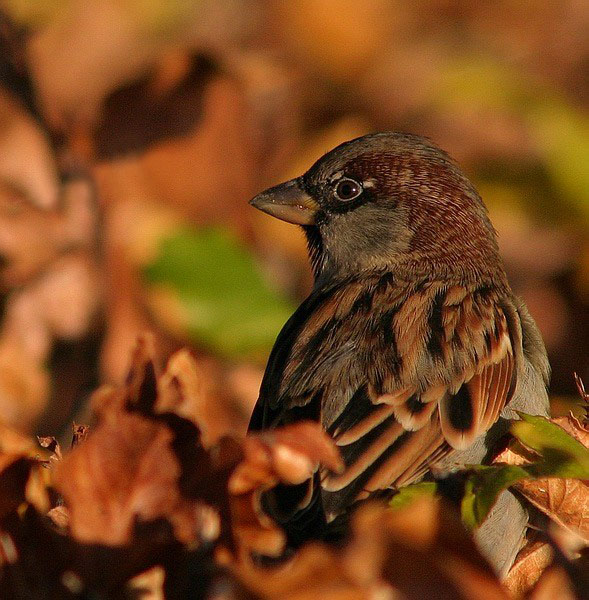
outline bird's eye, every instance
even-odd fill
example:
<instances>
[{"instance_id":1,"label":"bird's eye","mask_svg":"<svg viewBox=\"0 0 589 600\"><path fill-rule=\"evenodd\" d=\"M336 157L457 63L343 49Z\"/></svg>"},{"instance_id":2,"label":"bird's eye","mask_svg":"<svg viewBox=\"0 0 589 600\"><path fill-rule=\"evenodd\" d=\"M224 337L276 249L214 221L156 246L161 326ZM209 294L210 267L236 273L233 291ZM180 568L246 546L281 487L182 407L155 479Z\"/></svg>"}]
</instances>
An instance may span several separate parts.
<instances>
[{"instance_id":1,"label":"bird's eye","mask_svg":"<svg viewBox=\"0 0 589 600\"><path fill-rule=\"evenodd\" d=\"M335 190L335 194L339 200L346 201L352 200L360 195L363 191L362 185L354 180L346 178L339 181L337 185Z\"/></svg>"}]
</instances>

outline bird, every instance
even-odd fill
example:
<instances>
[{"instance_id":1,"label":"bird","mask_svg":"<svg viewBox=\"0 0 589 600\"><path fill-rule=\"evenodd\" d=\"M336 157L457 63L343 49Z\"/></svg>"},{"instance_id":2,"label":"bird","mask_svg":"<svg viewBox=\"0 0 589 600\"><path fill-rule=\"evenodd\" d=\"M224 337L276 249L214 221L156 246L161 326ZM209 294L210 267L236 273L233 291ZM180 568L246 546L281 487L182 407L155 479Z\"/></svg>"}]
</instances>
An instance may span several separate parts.
<instances>
[{"instance_id":1,"label":"bird","mask_svg":"<svg viewBox=\"0 0 589 600\"><path fill-rule=\"evenodd\" d=\"M330 525L339 522L359 501L395 493L400 488L438 473L457 471L466 465L487 461L519 411L547 416L550 369L542 337L524 302L512 292L499 252L497 235L481 197L454 160L427 138L408 133L378 132L344 142L320 158L303 175L261 192L249 204L279 219L300 226L304 231L314 278L312 290L281 330L271 352L248 429L252 432L270 430L303 420L317 421L338 445L345 467L340 474L319 469L310 480L298 486L278 486L263 495L263 509L283 527L292 549L311 539L327 539ZM525 508L510 491L505 491L475 536L483 553L501 575L506 573L522 543L528 518Z\"/></svg>"}]
</instances>

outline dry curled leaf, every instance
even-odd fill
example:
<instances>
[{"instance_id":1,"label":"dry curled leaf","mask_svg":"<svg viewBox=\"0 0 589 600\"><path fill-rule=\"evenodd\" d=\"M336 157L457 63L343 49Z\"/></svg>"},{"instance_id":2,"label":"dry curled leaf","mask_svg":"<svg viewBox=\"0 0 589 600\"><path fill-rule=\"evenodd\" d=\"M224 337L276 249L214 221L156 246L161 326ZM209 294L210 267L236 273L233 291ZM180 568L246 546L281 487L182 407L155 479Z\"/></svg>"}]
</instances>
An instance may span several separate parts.
<instances>
[{"instance_id":1,"label":"dry curled leaf","mask_svg":"<svg viewBox=\"0 0 589 600\"><path fill-rule=\"evenodd\" d=\"M53 523L57 528L65 531L69 526L69 511L63 506L57 506L48 511L47 515Z\"/></svg>"},{"instance_id":2,"label":"dry curled leaf","mask_svg":"<svg viewBox=\"0 0 589 600\"><path fill-rule=\"evenodd\" d=\"M70 528L72 536L82 542L109 545L122 545L130 543L133 536L133 529L137 521L152 521L163 516L168 516L183 508L177 482L180 475L180 468L170 447L174 435L163 425L149 422L136 414L121 414L103 424L99 424L87 440L72 451L58 468L56 475L56 488L63 496L70 513ZM187 542L196 540L196 535L188 536Z\"/></svg>"},{"instance_id":3,"label":"dry curled leaf","mask_svg":"<svg viewBox=\"0 0 589 600\"><path fill-rule=\"evenodd\" d=\"M286 564L274 569L259 568L242 563L234 567L234 571L238 578L242 582L259 597L268 600L310 600L316 598L322 598L332 600L368 600L373 597L374 590L369 586L363 587L346 572L344 562L340 554L333 549L321 544L310 544L303 548Z\"/></svg>"},{"instance_id":4,"label":"dry curled leaf","mask_svg":"<svg viewBox=\"0 0 589 600\"><path fill-rule=\"evenodd\" d=\"M129 582L129 586L132 590L136 590L140 594L141 600L164 600L163 590L163 586L165 578L165 570L160 566L156 566L143 573L142 573L135 577Z\"/></svg>"},{"instance_id":5,"label":"dry curled leaf","mask_svg":"<svg viewBox=\"0 0 589 600\"><path fill-rule=\"evenodd\" d=\"M589 423L582 422L574 414L569 414L568 416L555 418L551 420L558 425L585 446L589 448Z\"/></svg>"},{"instance_id":6,"label":"dry curled leaf","mask_svg":"<svg viewBox=\"0 0 589 600\"><path fill-rule=\"evenodd\" d=\"M204 450L198 448L198 431L193 424L162 420L153 411L157 398L157 382L153 360L153 340L145 335L137 345L127 386L120 390L103 390L100 404L99 421L89 434L78 426L75 432L87 438L75 446L58 467L55 480L56 489L62 494L69 513L69 526L71 535L80 542L116 546L128 545L134 540L137 526L166 519L172 527L173 537L170 542L177 540L185 544L197 544L204 540L217 538L219 531L218 516L199 501L195 493L191 498L187 496L183 458L178 447L178 436L182 433L184 437L180 444L195 444L195 453L192 458L202 457L203 462L190 465L193 470L210 469Z\"/></svg>"},{"instance_id":7,"label":"dry curled leaf","mask_svg":"<svg viewBox=\"0 0 589 600\"><path fill-rule=\"evenodd\" d=\"M72 448L85 440L89 432L89 426L82 424L73 423L72 428L72 437L71 446Z\"/></svg>"},{"instance_id":8,"label":"dry curled leaf","mask_svg":"<svg viewBox=\"0 0 589 600\"><path fill-rule=\"evenodd\" d=\"M515 487L528 500L558 524L578 534L589 544L589 483L573 479L549 478L535 481L525 480L517 483Z\"/></svg>"},{"instance_id":9,"label":"dry curled leaf","mask_svg":"<svg viewBox=\"0 0 589 600\"><path fill-rule=\"evenodd\" d=\"M270 488L280 482L293 485L304 482L317 470L320 464L335 472L341 471L343 463L338 451L331 439L318 424L307 422L302 422L276 430L250 436L244 440L243 449L245 460L236 468L229 481L229 489L231 493L237 495Z\"/></svg>"},{"instance_id":10,"label":"dry curled leaf","mask_svg":"<svg viewBox=\"0 0 589 600\"><path fill-rule=\"evenodd\" d=\"M221 442L209 455L200 444L198 430L194 424L171 412L159 414L153 411L157 398L157 382L152 357L153 348L144 338L136 351L127 386L120 390L103 390L97 424L88 435L85 426L75 426L73 433L81 439L63 459L56 461L54 487L65 503L53 507L45 517L49 507L26 507L26 520L18 518L15 509L25 501L25 485L28 493L28 463L35 465L34 461L17 457L0 476L6 478L4 493L0 493L0 504L4 500L9 527L2 538L14 551L9 573L0 573L0 580L12 597L24 598L29 591L39 597L70 598L63 591L63 585L75 595L87 590L96 590L108 598L131 577L155 564L167 564L168 580L188 581L193 554L203 564L197 568L204 571L215 568L205 547L220 537L222 516L225 528L229 528L227 477L241 456L235 443ZM31 579L31 564L41 561L39 582ZM58 447L54 438L44 438L41 442L54 452ZM32 581L24 593L17 585L23 577ZM59 594L52 596L45 590L59 588ZM52 547L57 557L45 554ZM15 494L6 494L11 487Z\"/></svg>"},{"instance_id":11,"label":"dry curled leaf","mask_svg":"<svg viewBox=\"0 0 589 600\"><path fill-rule=\"evenodd\" d=\"M265 569L243 561L231 566L239 579L262 598L298 600L317 598L341 599L381 597L418 600L425 598L456 599L506 600L507 596L489 566L477 551L473 541L465 531L453 508L432 499L424 499L394 512L374 502L359 509L352 519L351 535L344 547L339 548L319 543L309 544L296 553L290 561L276 568Z\"/></svg>"},{"instance_id":12,"label":"dry curled leaf","mask_svg":"<svg viewBox=\"0 0 589 600\"><path fill-rule=\"evenodd\" d=\"M506 577L504 578L503 583L512 596L520 598L531 589L536 583L546 568L552 563L553 553L551 546L547 542L541 541L534 541L526 545L518 554L514 563Z\"/></svg>"},{"instance_id":13,"label":"dry curled leaf","mask_svg":"<svg viewBox=\"0 0 589 600\"><path fill-rule=\"evenodd\" d=\"M528 595L527 600L578 600L578 597L573 590L565 571L562 567L552 566L543 572L530 594Z\"/></svg>"},{"instance_id":14,"label":"dry curled leaf","mask_svg":"<svg viewBox=\"0 0 589 600\"><path fill-rule=\"evenodd\" d=\"M310 478L320 465L337 472L344 466L339 453L331 440L317 423L303 422L272 431L246 437L242 443L243 460L238 464L231 474L228 481L228 489L231 496L231 510L236 541L241 559L249 563L251 552L273 556L277 556L282 552L285 541L285 535L262 511L260 503L261 493L275 486L279 483L290 485L301 483Z\"/></svg>"},{"instance_id":15,"label":"dry curled leaf","mask_svg":"<svg viewBox=\"0 0 589 600\"><path fill-rule=\"evenodd\" d=\"M581 536L589 544L589 484L584 480L552 477L540 479L524 479L514 484L514 488L518 490L530 502L559 525ZM524 447L519 441L515 440L495 458L494 462L498 464L517 465L526 465L532 463L536 458L534 452ZM582 444L589 448L589 432L585 424L572 415L551 419L551 421L560 427Z\"/></svg>"},{"instance_id":16,"label":"dry curled leaf","mask_svg":"<svg viewBox=\"0 0 589 600\"><path fill-rule=\"evenodd\" d=\"M47 449L53 455L55 460L60 460L62 457L61 449L58 441L55 437L51 436L47 436L43 437L38 435L37 439L40 446Z\"/></svg>"},{"instance_id":17,"label":"dry curled leaf","mask_svg":"<svg viewBox=\"0 0 589 600\"><path fill-rule=\"evenodd\" d=\"M209 433L210 418L207 412L208 405L207 396L210 392L205 386L202 373L192 353L186 349L182 349L173 355L169 360L165 370L158 382L158 397L155 409L158 413L172 412L181 416L198 425L200 431L202 444L206 448L210 447L214 440Z\"/></svg>"},{"instance_id":18,"label":"dry curled leaf","mask_svg":"<svg viewBox=\"0 0 589 600\"><path fill-rule=\"evenodd\" d=\"M406 597L415 599L428 597L455 598L506 599L507 595L499 583L492 569L479 553L473 540L466 532L454 508L430 498L421 498L405 510L390 512L386 531L390 537L386 542L387 551L384 572L386 580L401 590ZM359 531L365 531L363 526Z\"/></svg>"}]
</instances>

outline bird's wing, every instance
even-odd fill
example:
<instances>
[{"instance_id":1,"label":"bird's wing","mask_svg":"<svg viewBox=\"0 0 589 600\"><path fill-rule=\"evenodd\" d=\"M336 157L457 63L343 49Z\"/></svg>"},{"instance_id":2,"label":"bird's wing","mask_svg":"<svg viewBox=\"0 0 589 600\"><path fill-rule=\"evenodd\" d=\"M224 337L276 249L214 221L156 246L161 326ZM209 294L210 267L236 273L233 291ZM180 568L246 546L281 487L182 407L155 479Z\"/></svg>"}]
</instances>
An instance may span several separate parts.
<instances>
[{"instance_id":1,"label":"bird's wing","mask_svg":"<svg viewBox=\"0 0 589 600\"><path fill-rule=\"evenodd\" d=\"M338 508L381 489L405 485L420 478L430 467L453 450L464 450L496 422L503 408L510 399L515 386L515 345L519 335L510 310L505 304L504 295L494 287L449 286L439 282L431 282L410 291L385 326L391 330L378 339L377 348L388 334L394 342L394 367L387 371L378 354L374 358L379 364L369 370L365 387L359 389L354 403L348 403L329 428L341 450L348 467L342 475L325 474L321 485L334 513Z\"/></svg>"},{"instance_id":2,"label":"bird's wing","mask_svg":"<svg viewBox=\"0 0 589 600\"><path fill-rule=\"evenodd\" d=\"M258 431L275 428L302 419L320 420L320 398L314 398L313 389L306 389L303 397L294 398L283 389L290 387L288 379L285 375L295 347L300 346L308 336L308 331L316 314L326 315L334 288L313 293L303 302L283 327L274 345L267 364L258 399L251 416L248 431Z\"/></svg>"},{"instance_id":3,"label":"bird's wing","mask_svg":"<svg viewBox=\"0 0 589 600\"><path fill-rule=\"evenodd\" d=\"M262 428L301 418L320 418L340 448L347 467L343 474L322 473L320 480L324 505L333 516L347 505L378 490L403 485L418 479L435 463L454 449L466 448L492 425L511 396L515 385L514 326L502 303L504 295L493 286L480 287L448 286L445 282L403 283L387 272L371 279L353 280L309 299L309 304L295 314L285 329L270 360L254 421ZM304 494L305 502L314 495Z\"/></svg>"}]
</instances>

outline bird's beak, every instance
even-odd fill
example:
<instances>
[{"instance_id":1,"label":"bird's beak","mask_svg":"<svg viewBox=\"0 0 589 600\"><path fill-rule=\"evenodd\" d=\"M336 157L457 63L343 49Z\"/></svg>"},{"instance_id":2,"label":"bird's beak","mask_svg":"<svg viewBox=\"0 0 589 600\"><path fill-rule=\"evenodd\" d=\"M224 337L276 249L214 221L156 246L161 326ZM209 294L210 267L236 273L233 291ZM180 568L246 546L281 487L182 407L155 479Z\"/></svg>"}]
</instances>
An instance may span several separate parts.
<instances>
[{"instance_id":1,"label":"bird's beak","mask_svg":"<svg viewBox=\"0 0 589 600\"><path fill-rule=\"evenodd\" d=\"M277 218L290 223L302 225L313 225L315 222L315 217L319 207L316 201L303 190L299 179L294 179L268 189L254 197L249 203L260 210Z\"/></svg>"}]
</instances>

